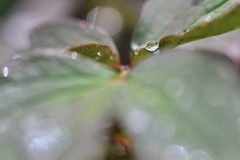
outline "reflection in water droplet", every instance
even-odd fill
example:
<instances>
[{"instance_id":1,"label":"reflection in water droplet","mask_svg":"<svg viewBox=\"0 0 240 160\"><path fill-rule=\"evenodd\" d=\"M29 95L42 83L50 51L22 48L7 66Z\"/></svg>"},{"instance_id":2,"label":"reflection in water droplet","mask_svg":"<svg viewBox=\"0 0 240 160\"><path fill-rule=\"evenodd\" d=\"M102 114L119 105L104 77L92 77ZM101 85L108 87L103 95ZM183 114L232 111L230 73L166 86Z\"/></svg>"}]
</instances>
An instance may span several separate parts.
<instances>
[{"instance_id":1,"label":"reflection in water droplet","mask_svg":"<svg viewBox=\"0 0 240 160\"><path fill-rule=\"evenodd\" d=\"M159 47L159 45L157 41L149 41L145 43L145 47L144 48L148 51L152 52L156 51Z\"/></svg>"},{"instance_id":2,"label":"reflection in water droplet","mask_svg":"<svg viewBox=\"0 0 240 160\"><path fill-rule=\"evenodd\" d=\"M221 83L213 83L209 84L206 88L205 93L205 97L208 103L210 103L212 105L217 106L223 103L226 99L228 94L227 92L227 88L225 86L220 84Z\"/></svg>"},{"instance_id":3,"label":"reflection in water droplet","mask_svg":"<svg viewBox=\"0 0 240 160\"><path fill-rule=\"evenodd\" d=\"M20 107L22 106L14 105L16 106L12 106L10 112L13 118L14 117L19 117L23 112L22 108Z\"/></svg>"},{"instance_id":4,"label":"reflection in water droplet","mask_svg":"<svg viewBox=\"0 0 240 160\"><path fill-rule=\"evenodd\" d=\"M145 132L148 128L150 124L151 119L149 114L145 111L138 109L134 109L136 110L131 111L127 117L126 121L129 128L130 129L136 134L141 134Z\"/></svg>"},{"instance_id":5,"label":"reflection in water droplet","mask_svg":"<svg viewBox=\"0 0 240 160\"><path fill-rule=\"evenodd\" d=\"M71 57L73 60L77 58L78 55L77 52L73 52L71 55Z\"/></svg>"},{"instance_id":6,"label":"reflection in water droplet","mask_svg":"<svg viewBox=\"0 0 240 160\"><path fill-rule=\"evenodd\" d=\"M101 56L101 52L98 52L97 55L100 56Z\"/></svg>"},{"instance_id":7,"label":"reflection in water droplet","mask_svg":"<svg viewBox=\"0 0 240 160\"><path fill-rule=\"evenodd\" d=\"M209 155L209 154L205 152L200 150L196 150L196 151L191 152L189 156L189 160L212 160L212 159Z\"/></svg>"},{"instance_id":8,"label":"reflection in water droplet","mask_svg":"<svg viewBox=\"0 0 240 160\"><path fill-rule=\"evenodd\" d=\"M165 149L164 150L161 155L161 160L189 160L188 154L186 150L181 146L175 145L171 145L173 146L170 146Z\"/></svg>"},{"instance_id":9,"label":"reflection in water droplet","mask_svg":"<svg viewBox=\"0 0 240 160\"><path fill-rule=\"evenodd\" d=\"M170 139L174 138L175 132L175 127L171 122L164 120L160 120L162 121L159 121L153 124L153 125L150 130L151 134L156 138L162 140Z\"/></svg>"},{"instance_id":10,"label":"reflection in water droplet","mask_svg":"<svg viewBox=\"0 0 240 160\"><path fill-rule=\"evenodd\" d=\"M4 67L2 71L4 77L7 77L9 73L9 71L8 67Z\"/></svg>"},{"instance_id":11,"label":"reflection in water droplet","mask_svg":"<svg viewBox=\"0 0 240 160\"><path fill-rule=\"evenodd\" d=\"M210 15L206 17L205 20L206 22L210 22L212 19L212 17Z\"/></svg>"}]
</instances>

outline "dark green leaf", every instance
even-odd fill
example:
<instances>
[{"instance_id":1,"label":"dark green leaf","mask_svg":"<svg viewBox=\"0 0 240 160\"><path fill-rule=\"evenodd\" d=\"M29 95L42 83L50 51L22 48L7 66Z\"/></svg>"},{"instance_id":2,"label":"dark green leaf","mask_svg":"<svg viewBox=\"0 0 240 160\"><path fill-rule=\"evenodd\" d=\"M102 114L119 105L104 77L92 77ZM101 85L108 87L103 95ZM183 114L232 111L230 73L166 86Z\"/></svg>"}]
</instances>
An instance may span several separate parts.
<instances>
[{"instance_id":1,"label":"dark green leaf","mask_svg":"<svg viewBox=\"0 0 240 160\"><path fill-rule=\"evenodd\" d=\"M209 15L205 16L202 18L197 22L191 26L190 27L185 33L174 35L167 36L161 39L160 42L160 48L166 48L173 47L193 41L200 39L225 33L236 29L240 27L240 23L239 19L240 15L240 4L239 2L235 2L235 4L230 4L234 2L229 1L229 5L228 2L209 14Z\"/></svg>"},{"instance_id":2,"label":"dark green leaf","mask_svg":"<svg viewBox=\"0 0 240 160\"><path fill-rule=\"evenodd\" d=\"M79 54L83 56L87 57L99 62L107 65L119 71L120 69L120 61L118 55L111 50L108 46L100 44L86 44L84 45L76 46L69 49L69 51L73 51L72 55L76 57L72 57L75 58L77 58L77 54Z\"/></svg>"}]
</instances>

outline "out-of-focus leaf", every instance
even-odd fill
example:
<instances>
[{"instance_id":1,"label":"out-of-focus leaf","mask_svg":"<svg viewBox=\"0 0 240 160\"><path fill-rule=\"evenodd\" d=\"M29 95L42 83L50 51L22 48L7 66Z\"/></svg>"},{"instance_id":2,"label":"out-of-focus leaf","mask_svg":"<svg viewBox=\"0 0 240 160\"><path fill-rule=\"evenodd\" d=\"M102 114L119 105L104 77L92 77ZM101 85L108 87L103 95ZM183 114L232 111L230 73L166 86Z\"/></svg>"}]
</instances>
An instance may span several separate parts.
<instances>
[{"instance_id":1,"label":"out-of-focus leaf","mask_svg":"<svg viewBox=\"0 0 240 160\"><path fill-rule=\"evenodd\" d=\"M1 66L2 72L0 79L0 139L0 159L16 160L41 159L47 160L58 159L66 159L77 160L75 158L86 159L99 153L99 144L101 147L103 142L101 139L103 122L99 120L105 109L109 107L114 90L114 86L110 82L113 77L115 77L115 72L97 63L82 57L77 59L72 59L70 54L64 53L59 53L54 49L55 53L51 55L45 54L44 49L39 53L34 52L31 56L25 56ZM81 132L86 129L85 134Z\"/></svg>"},{"instance_id":2,"label":"out-of-focus leaf","mask_svg":"<svg viewBox=\"0 0 240 160\"><path fill-rule=\"evenodd\" d=\"M220 54L224 54L228 56L229 57L240 66L240 30L234 30L236 31L229 32L221 35L215 36L200 40L192 42L182 45L178 46L177 49L197 50L204 50L213 51Z\"/></svg>"},{"instance_id":3,"label":"out-of-focus leaf","mask_svg":"<svg viewBox=\"0 0 240 160\"><path fill-rule=\"evenodd\" d=\"M123 86L122 95L119 102L123 108L123 120L129 129L136 137L134 146L139 160L149 159L149 155L152 160L158 160L160 155L163 160L175 157L178 159L188 159L188 157L204 158L208 160L214 159L219 160L231 159L232 160L238 160L240 156L239 152L240 146L240 132L239 128L240 122L239 80L238 73L231 62L225 57L201 53L197 53L186 51L178 51L159 56L151 56L137 65L132 69L129 80L124 88Z\"/></svg>"},{"instance_id":4,"label":"out-of-focus leaf","mask_svg":"<svg viewBox=\"0 0 240 160\"><path fill-rule=\"evenodd\" d=\"M73 51L72 56L74 57L72 58L77 58L77 54L79 54L83 56L87 57L99 62L107 65L117 70L120 70L120 61L118 55L111 50L112 49L107 46L102 44L83 44L85 45L76 46L69 49L69 51Z\"/></svg>"},{"instance_id":5,"label":"out-of-focus leaf","mask_svg":"<svg viewBox=\"0 0 240 160\"><path fill-rule=\"evenodd\" d=\"M30 36L30 37L32 44L32 48L38 48L42 47L47 48L58 48L65 49L74 46L91 43L100 43L109 46L115 53L119 53L118 52L111 38L95 30L90 29L86 23L84 22L76 23L65 21L67 22L50 22L35 29Z\"/></svg>"},{"instance_id":6,"label":"out-of-focus leaf","mask_svg":"<svg viewBox=\"0 0 240 160\"><path fill-rule=\"evenodd\" d=\"M176 35L162 40L160 46L164 48L165 46L166 48L168 44L173 46L177 45L198 39L219 34L235 29L239 26L238 20L236 20L239 15L239 2L236 0L217 0L213 1L209 0L183 0L185 1L170 0L166 1L162 0L152 0L147 3L144 7L145 7L137 29L133 38L132 47L134 49L142 45L145 41L151 40L158 41L164 37L170 35ZM182 41L178 38L178 36L183 38L185 40ZM228 22L228 25L224 24Z\"/></svg>"}]
</instances>

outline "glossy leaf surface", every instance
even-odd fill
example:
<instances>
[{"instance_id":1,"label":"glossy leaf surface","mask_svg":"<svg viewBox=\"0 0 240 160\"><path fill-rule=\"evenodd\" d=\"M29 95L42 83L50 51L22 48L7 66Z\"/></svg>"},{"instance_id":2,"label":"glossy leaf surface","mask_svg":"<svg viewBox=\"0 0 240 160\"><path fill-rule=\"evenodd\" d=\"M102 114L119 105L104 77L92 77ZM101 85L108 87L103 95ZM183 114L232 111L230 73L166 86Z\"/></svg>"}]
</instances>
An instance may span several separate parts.
<instances>
[{"instance_id":1,"label":"glossy leaf surface","mask_svg":"<svg viewBox=\"0 0 240 160\"><path fill-rule=\"evenodd\" d=\"M42 49L40 53L33 52L33 55L21 58L8 63L2 66L2 74L0 80L0 86L1 90L0 99L0 159L16 160L39 159L47 160L64 159L76 160L77 158L84 159L90 159L89 156L99 156L99 145L103 147L103 143L99 138L102 134L102 128L92 126L102 126L103 122L100 118L105 109L109 107L113 95L114 86L109 81L115 76L115 72L97 63L85 58L72 59L69 53L59 53L56 51L54 55L46 55Z\"/></svg>"},{"instance_id":2,"label":"glossy leaf surface","mask_svg":"<svg viewBox=\"0 0 240 160\"><path fill-rule=\"evenodd\" d=\"M104 64L109 66L115 69L119 70L120 68L120 61L118 55L111 50L112 49L107 46L102 44L85 44L78 46L69 48L68 50L73 52L72 54L72 58L77 58L77 56L78 54L89 58Z\"/></svg>"},{"instance_id":3,"label":"glossy leaf surface","mask_svg":"<svg viewBox=\"0 0 240 160\"><path fill-rule=\"evenodd\" d=\"M214 1L206 0L199 1L193 0L186 0L182 1L172 0L167 1L161 0L154 0L148 2L145 6L144 11L141 18L137 29L133 38L132 46L133 50L136 46L140 46L147 41L152 40L158 41L164 37L170 35L176 35L176 37L170 37L173 39L166 39L171 45L184 43L209 36L211 36L235 29L239 26L238 21L234 21L239 15L238 10L239 12L239 2L235 0L218 0ZM175 38L178 36L187 36L182 40ZM167 44L162 41L160 45L164 48ZM226 14L226 17L221 21L221 17ZM225 26L226 20L231 23ZM205 28L210 25L210 31ZM230 12L233 8L234 13ZM207 24L206 21L210 21ZM229 16L227 15L229 12Z\"/></svg>"},{"instance_id":4,"label":"glossy leaf surface","mask_svg":"<svg viewBox=\"0 0 240 160\"><path fill-rule=\"evenodd\" d=\"M130 131L136 136L135 149L139 160L149 159L149 155L152 160L157 160L160 156L162 160L173 159L180 159L187 160L192 158L200 159L213 160L211 159L222 160L229 159L234 160L238 160L240 156L239 152L240 146L239 137L240 139L239 124L240 113L239 106L239 82L238 73L235 69L233 64L227 59L220 56L184 51L177 51L169 54L151 56L134 67L128 81L125 87L122 91L121 104L123 106L123 120Z\"/></svg>"},{"instance_id":5,"label":"glossy leaf surface","mask_svg":"<svg viewBox=\"0 0 240 160\"><path fill-rule=\"evenodd\" d=\"M63 49L83 44L94 43L100 43L109 46L115 53L119 53L118 52L112 40L112 39L101 33L95 30L90 29L86 23L85 22L77 23L71 22L65 21L67 22L50 22L46 24L41 26L34 30L30 37L32 44L32 48L41 48L39 47L48 48L58 48Z\"/></svg>"}]
</instances>

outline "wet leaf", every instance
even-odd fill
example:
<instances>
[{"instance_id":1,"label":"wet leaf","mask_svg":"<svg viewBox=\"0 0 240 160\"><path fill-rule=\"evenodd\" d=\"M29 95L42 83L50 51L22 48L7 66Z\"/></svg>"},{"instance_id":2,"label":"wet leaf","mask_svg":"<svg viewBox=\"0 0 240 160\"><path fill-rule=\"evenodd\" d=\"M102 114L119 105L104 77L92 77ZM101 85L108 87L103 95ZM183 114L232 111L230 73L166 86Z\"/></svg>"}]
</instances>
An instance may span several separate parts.
<instances>
[{"instance_id":1,"label":"wet leaf","mask_svg":"<svg viewBox=\"0 0 240 160\"><path fill-rule=\"evenodd\" d=\"M149 1L144 7L144 11L142 14L138 27L135 32L133 39L132 46L133 51L147 41L151 40L158 41L163 38L160 42L160 46L163 48L177 45L185 43L202 38L219 34L235 29L239 27L238 20L236 20L239 15L239 2L235 0L217 0L213 1L209 0L188 0L180 1L172 0L166 1L158 0ZM210 22L206 22L206 20Z\"/></svg>"},{"instance_id":2,"label":"wet leaf","mask_svg":"<svg viewBox=\"0 0 240 160\"><path fill-rule=\"evenodd\" d=\"M71 22L65 21L67 22L50 22L35 29L30 36L30 37L32 44L32 48L41 48L39 47L48 48L56 48L65 49L74 46L91 43L100 43L108 46L112 49L114 53L118 54L118 52L114 43L111 38L95 30L90 29L86 23L84 22L77 22L77 23L70 21Z\"/></svg>"},{"instance_id":3,"label":"wet leaf","mask_svg":"<svg viewBox=\"0 0 240 160\"><path fill-rule=\"evenodd\" d=\"M107 46L102 44L83 44L83 45L72 47L67 50L74 52L72 54L73 59L74 58L77 58L77 54L84 56L99 62L109 66L117 70L120 70L120 61L118 55L111 50L112 49Z\"/></svg>"},{"instance_id":4,"label":"wet leaf","mask_svg":"<svg viewBox=\"0 0 240 160\"><path fill-rule=\"evenodd\" d=\"M121 101L119 105L123 106L122 111L122 118L128 128L135 136L135 148L136 154L139 160L147 159L151 154L151 159L159 159L160 154L163 159L170 159L174 157L178 159L188 159L190 156L198 158L204 157L208 160L215 159L220 160L224 160L229 157L233 160L238 160L240 156L239 152L240 146L238 139L240 138L239 125L239 120L240 116L239 107L240 102L238 98L240 94L238 72L234 66L227 58L220 56L201 53L196 53L192 51L172 51L174 52L162 55L154 55L141 62L133 68L127 83L122 89Z\"/></svg>"},{"instance_id":5,"label":"wet leaf","mask_svg":"<svg viewBox=\"0 0 240 160\"><path fill-rule=\"evenodd\" d=\"M76 157L83 159L92 159L88 157L99 155L99 147L104 145L99 137L103 136L103 127L104 123L103 119L107 119L107 116L101 118L104 111L109 107L115 86L110 82L116 73L104 66L82 57L77 59L72 59L70 54L66 53L60 53L55 50L55 54L51 55L45 54L44 50L38 53L33 52L31 56L25 56L1 66L0 87L0 148L0 159L18 160L35 159L59 159L76 159Z\"/></svg>"},{"instance_id":6,"label":"wet leaf","mask_svg":"<svg viewBox=\"0 0 240 160\"><path fill-rule=\"evenodd\" d=\"M131 66L133 66L140 61L144 59L148 56L151 55L152 52L147 51L145 48L139 48L141 49L137 49L134 54L134 55L131 60Z\"/></svg>"},{"instance_id":7,"label":"wet leaf","mask_svg":"<svg viewBox=\"0 0 240 160\"><path fill-rule=\"evenodd\" d=\"M193 41L201 39L208 37L217 35L225 33L239 28L240 26L239 18L240 14L240 3L234 0L234 2L229 1L224 4L220 7L213 11L208 15L203 17L194 24L190 26L190 28L184 33L175 35L171 35L164 37L160 40L160 48L166 48L173 47Z\"/></svg>"}]
</instances>

